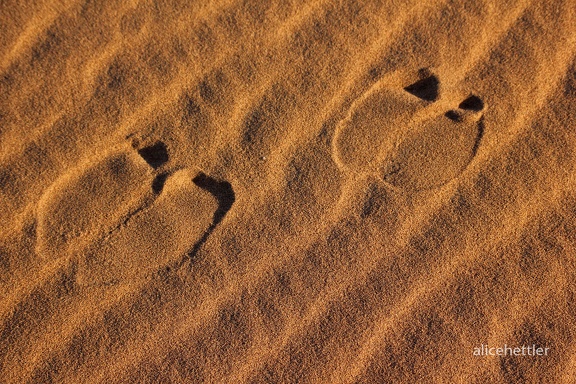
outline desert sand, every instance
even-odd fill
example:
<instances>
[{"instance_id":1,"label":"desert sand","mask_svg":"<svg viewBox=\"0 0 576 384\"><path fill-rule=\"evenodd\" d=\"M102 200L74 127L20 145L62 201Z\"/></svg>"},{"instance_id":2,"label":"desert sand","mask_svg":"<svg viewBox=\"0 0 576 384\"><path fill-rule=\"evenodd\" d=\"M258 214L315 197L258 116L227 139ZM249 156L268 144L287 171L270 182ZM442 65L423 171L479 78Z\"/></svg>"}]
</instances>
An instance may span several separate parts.
<instances>
[{"instance_id":1,"label":"desert sand","mask_svg":"<svg viewBox=\"0 0 576 384\"><path fill-rule=\"evenodd\" d=\"M0 383L576 383L576 4L573 0L533 1L475 1L231 0L189 1L4 0L0 6Z\"/></svg>"}]
</instances>

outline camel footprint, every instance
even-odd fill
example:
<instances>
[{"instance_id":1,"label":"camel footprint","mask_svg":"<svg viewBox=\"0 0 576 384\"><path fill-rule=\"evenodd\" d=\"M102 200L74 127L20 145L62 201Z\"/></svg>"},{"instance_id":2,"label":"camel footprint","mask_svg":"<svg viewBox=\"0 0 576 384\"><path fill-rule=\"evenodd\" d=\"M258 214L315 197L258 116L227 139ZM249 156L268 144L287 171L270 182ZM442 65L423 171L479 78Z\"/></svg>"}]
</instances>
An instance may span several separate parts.
<instances>
[{"instance_id":1,"label":"camel footprint","mask_svg":"<svg viewBox=\"0 0 576 384\"><path fill-rule=\"evenodd\" d=\"M336 162L343 171L363 174L370 173L375 174L390 185L400 190L415 191L430 189L442 186L459 175L476 155L484 131L482 113L485 103L477 96L468 94L456 100L457 92L445 98L437 76L425 69L419 72L419 79L415 81L396 73L380 79L363 95L353 103L346 117L338 123L333 144L333 153Z\"/></svg>"},{"instance_id":2,"label":"camel footprint","mask_svg":"<svg viewBox=\"0 0 576 384\"><path fill-rule=\"evenodd\" d=\"M208 236L234 202L234 196L230 183L218 183L201 172L182 169L172 172L167 172L168 150L161 141L134 151L128 144L113 150L101 158L82 165L60 178L45 192L38 206L38 231L37 252L45 258L53 259L66 256L78 259L77 281L82 285L94 285L107 284L144 278L165 265L179 260ZM212 180L212 184L220 188L206 188L206 180ZM228 199L223 202L223 194Z\"/></svg>"}]
</instances>

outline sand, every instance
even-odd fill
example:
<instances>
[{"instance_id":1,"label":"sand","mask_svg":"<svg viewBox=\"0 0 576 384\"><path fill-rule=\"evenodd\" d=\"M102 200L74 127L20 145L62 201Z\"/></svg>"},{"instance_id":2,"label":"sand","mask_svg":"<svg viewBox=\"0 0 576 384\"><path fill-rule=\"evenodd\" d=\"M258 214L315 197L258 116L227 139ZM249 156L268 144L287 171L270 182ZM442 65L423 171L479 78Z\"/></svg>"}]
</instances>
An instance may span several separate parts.
<instances>
[{"instance_id":1,"label":"sand","mask_svg":"<svg viewBox=\"0 0 576 384\"><path fill-rule=\"evenodd\" d=\"M108 1L0 1L0 383L576 383L576 153L576 8L573 0L533 1L354 1L318 0Z\"/></svg>"}]
</instances>

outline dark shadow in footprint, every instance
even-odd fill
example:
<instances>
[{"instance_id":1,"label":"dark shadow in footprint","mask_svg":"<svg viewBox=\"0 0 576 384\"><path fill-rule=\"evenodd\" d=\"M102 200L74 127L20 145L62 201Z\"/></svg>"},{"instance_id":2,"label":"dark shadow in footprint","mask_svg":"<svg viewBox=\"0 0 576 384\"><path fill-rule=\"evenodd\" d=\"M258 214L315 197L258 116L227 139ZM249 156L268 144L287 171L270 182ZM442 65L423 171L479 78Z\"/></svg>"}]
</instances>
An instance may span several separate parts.
<instances>
[{"instance_id":1,"label":"dark shadow in footprint","mask_svg":"<svg viewBox=\"0 0 576 384\"><path fill-rule=\"evenodd\" d=\"M459 108L465 110L470 110L475 112L479 112L480 111L484 108L484 103L478 96L472 95L460 103Z\"/></svg>"},{"instance_id":2,"label":"dark shadow in footprint","mask_svg":"<svg viewBox=\"0 0 576 384\"><path fill-rule=\"evenodd\" d=\"M466 112L470 110L473 114L482 111L484 108L484 102L477 95L471 95L461 102L458 107L458 110L451 110L445 113L445 116L451 120L457 122L462 122L464 119L464 115L470 112ZM482 116L478 121L478 131L472 150L472 157L476 156L478 150L484 134L484 121Z\"/></svg>"},{"instance_id":3,"label":"dark shadow in footprint","mask_svg":"<svg viewBox=\"0 0 576 384\"><path fill-rule=\"evenodd\" d=\"M166 145L162 142L158 142L154 144L143 148L138 150L138 154L152 167L155 169L167 162L169 158L167 149Z\"/></svg>"},{"instance_id":4,"label":"dark shadow in footprint","mask_svg":"<svg viewBox=\"0 0 576 384\"><path fill-rule=\"evenodd\" d=\"M478 126L478 132L474 145L472 149L472 157L476 156L477 153L482 140L484 135L485 126L484 125L484 121L483 117L479 119Z\"/></svg>"},{"instance_id":5,"label":"dark shadow in footprint","mask_svg":"<svg viewBox=\"0 0 576 384\"><path fill-rule=\"evenodd\" d=\"M155 177L152 183L152 189L155 194L160 194L169 175L167 172L165 172L160 174Z\"/></svg>"},{"instance_id":6,"label":"dark shadow in footprint","mask_svg":"<svg viewBox=\"0 0 576 384\"><path fill-rule=\"evenodd\" d=\"M218 207L213 216L213 221L209 228L204 233L200 240L196 242L188 254L190 261L193 262L197 253L207 240L216 227L222 220L226 214L230 209L235 201L235 195L231 183L224 181L219 181L201 172L192 180L197 186L207 191L215 197L218 203Z\"/></svg>"},{"instance_id":7,"label":"dark shadow in footprint","mask_svg":"<svg viewBox=\"0 0 576 384\"><path fill-rule=\"evenodd\" d=\"M192 180L196 185L212 194L216 199L218 203L218 208L214 215L213 222L215 226L221 221L232 206L235 201L235 195L232 187L230 183L225 181L219 181L202 173L201 173Z\"/></svg>"},{"instance_id":8,"label":"dark shadow in footprint","mask_svg":"<svg viewBox=\"0 0 576 384\"><path fill-rule=\"evenodd\" d=\"M445 116L448 118L453 121L457 122L461 122L463 119L463 118L462 114L455 110L451 110L447 112L446 111Z\"/></svg>"},{"instance_id":9,"label":"dark shadow in footprint","mask_svg":"<svg viewBox=\"0 0 576 384\"><path fill-rule=\"evenodd\" d=\"M417 97L424 100L429 101L434 101L438 98L439 94L439 81L436 76L432 75L418 81L404 88L404 90Z\"/></svg>"}]
</instances>

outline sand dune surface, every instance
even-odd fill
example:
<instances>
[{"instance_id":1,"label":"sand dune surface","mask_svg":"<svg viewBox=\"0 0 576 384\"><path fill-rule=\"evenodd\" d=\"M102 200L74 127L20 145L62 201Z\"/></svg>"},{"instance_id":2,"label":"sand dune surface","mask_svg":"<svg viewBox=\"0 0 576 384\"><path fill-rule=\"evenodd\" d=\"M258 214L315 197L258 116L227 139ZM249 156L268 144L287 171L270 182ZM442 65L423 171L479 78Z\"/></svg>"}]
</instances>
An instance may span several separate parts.
<instances>
[{"instance_id":1,"label":"sand dune surface","mask_svg":"<svg viewBox=\"0 0 576 384\"><path fill-rule=\"evenodd\" d=\"M576 383L576 112L576 7L573 0L446 1L258 0L164 1L6 0L0 6L0 383Z\"/></svg>"}]
</instances>

